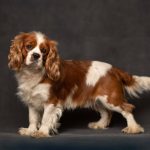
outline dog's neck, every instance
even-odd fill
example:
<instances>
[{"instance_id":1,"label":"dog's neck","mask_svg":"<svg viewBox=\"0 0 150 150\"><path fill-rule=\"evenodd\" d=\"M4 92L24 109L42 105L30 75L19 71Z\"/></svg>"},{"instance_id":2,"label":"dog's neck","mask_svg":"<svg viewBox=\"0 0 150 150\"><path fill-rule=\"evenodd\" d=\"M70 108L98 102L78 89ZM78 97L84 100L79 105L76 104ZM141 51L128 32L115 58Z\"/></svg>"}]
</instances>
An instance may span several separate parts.
<instances>
[{"instance_id":1,"label":"dog's neck","mask_svg":"<svg viewBox=\"0 0 150 150\"><path fill-rule=\"evenodd\" d=\"M36 69L30 66L24 66L17 72L16 73L16 78L18 82L18 84L21 84L27 82L31 82L35 81L35 84L40 82L41 81L43 76L44 76L45 72L45 68L36 68Z\"/></svg>"}]
</instances>

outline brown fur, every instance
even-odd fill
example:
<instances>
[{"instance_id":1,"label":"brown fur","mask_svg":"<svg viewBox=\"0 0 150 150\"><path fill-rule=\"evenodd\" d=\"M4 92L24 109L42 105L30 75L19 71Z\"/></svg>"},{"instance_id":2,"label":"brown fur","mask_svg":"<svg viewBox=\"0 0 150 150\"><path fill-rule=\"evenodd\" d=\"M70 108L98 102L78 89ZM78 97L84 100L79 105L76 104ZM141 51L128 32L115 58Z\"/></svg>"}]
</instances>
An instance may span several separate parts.
<instances>
[{"instance_id":1,"label":"brown fur","mask_svg":"<svg viewBox=\"0 0 150 150\"><path fill-rule=\"evenodd\" d=\"M60 60L58 55L56 45L57 47L57 43L53 41L51 41L49 42L50 48L49 53L46 60L45 65L45 66L47 73L48 77L53 80L57 81L60 77Z\"/></svg>"},{"instance_id":2,"label":"brown fur","mask_svg":"<svg viewBox=\"0 0 150 150\"><path fill-rule=\"evenodd\" d=\"M74 103L79 107L83 107L88 103L94 103L96 97L99 95L104 96L102 95L107 95L108 97L108 103L112 104L115 106L120 106L123 110L131 112L133 110L134 106L130 104L128 104L124 97L124 84L133 84L134 82L131 76L126 73L125 72L124 76L122 71L116 68L112 68L104 77L100 78L95 87L89 86L87 86L85 82L86 78L85 77L88 69L91 63L90 61L61 61L61 70L60 75L61 73L60 79L52 82L48 77L45 77L42 82L46 83L50 82L52 86L51 90L50 92L52 96L49 100L49 103L54 103L55 105L59 103L63 104L65 101L67 97L71 92L75 85L77 86L77 89L73 96L73 103ZM119 70L122 74L122 76L121 77L118 73Z\"/></svg>"},{"instance_id":3,"label":"brown fur","mask_svg":"<svg viewBox=\"0 0 150 150\"><path fill-rule=\"evenodd\" d=\"M61 67L60 65L61 70L60 74L61 74L60 78L57 81L49 79L50 78L46 77L41 81L44 83L50 82L52 86L51 91L50 91L53 98L52 99L53 99L58 102L59 99L60 101L60 103L63 104L66 98L70 93L73 87L76 85L78 88L74 95L73 96L73 101L77 103L84 103L80 101L85 101L87 96L89 96L85 94L88 93L89 89L89 87L88 86L86 91L85 80L85 76L87 72L87 68L89 67L91 63L89 61L85 62L79 61L63 61L62 59L61 63ZM49 101L51 104L51 99L51 97Z\"/></svg>"},{"instance_id":4,"label":"brown fur","mask_svg":"<svg viewBox=\"0 0 150 150\"><path fill-rule=\"evenodd\" d=\"M17 35L12 42L10 49L10 52L8 56L8 62L9 60L8 66L12 69L17 71L18 70L19 70L23 61L23 57L21 49L22 49L23 45L23 40L22 40L24 35L22 34L18 35Z\"/></svg>"}]
</instances>

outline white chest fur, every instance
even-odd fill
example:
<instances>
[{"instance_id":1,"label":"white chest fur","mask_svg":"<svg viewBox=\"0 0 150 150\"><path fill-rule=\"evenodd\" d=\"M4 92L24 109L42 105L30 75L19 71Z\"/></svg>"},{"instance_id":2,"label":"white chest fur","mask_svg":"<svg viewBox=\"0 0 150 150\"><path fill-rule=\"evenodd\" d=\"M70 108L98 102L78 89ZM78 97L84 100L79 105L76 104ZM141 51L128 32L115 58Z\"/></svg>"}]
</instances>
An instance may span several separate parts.
<instances>
[{"instance_id":1,"label":"white chest fur","mask_svg":"<svg viewBox=\"0 0 150 150\"><path fill-rule=\"evenodd\" d=\"M19 85L18 88L18 95L25 104L30 105L36 108L37 109L42 109L43 107L43 103L48 100L49 96L50 84L46 83L39 83L43 77L44 71L40 71L35 73L32 72L27 70L23 70L22 72L16 74L16 77Z\"/></svg>"}]
</instances>

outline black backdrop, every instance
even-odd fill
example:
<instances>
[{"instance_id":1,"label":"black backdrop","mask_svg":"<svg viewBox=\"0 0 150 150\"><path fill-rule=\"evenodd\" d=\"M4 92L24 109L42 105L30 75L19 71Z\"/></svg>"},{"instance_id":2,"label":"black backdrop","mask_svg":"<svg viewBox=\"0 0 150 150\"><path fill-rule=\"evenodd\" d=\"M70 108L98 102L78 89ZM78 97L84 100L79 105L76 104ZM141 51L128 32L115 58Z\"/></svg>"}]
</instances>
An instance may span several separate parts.
<instances>
[{"instance_id":1,"label":"black backdrop","mask_svg":"<svg viewBox=\"0 0 150 150\"><path fill-rule=\"evenodd\" d=\"M150 59L150 0L69 0L0 0L0 129L1 133L12 133L13 137L19 126L27 126L27 109L18 99L15 94L17 85L12 72L7 68L7 59L10 43L14 36L20 32L39 31L44 33L55 40L57 40L59 44L59 52L62 58L67 59L86 59L104 61L112 64L120 68L133 74L150 76L149 58ZM74 111L66 112L61 120L62 124L60 131L61 133L58 139L62 136L70 137L82 137L86 139L86 136L92 135L97 137L99 135L101 140L110 135L116 135L118 139L123 136L127 138L129 137L120 133L121 128L125 127L125 120L119 115L114 115L110 129L103 131L96 131L88 130L86 126L88 122L98 119L98 114L87 110L78 110ZM137 106L135 113L137 119L145 128L145 134L134 136L135 138L140 137L139 141L143 141L142 137L149 137L150 129L149 109L150 101L150 94L145 93L139 100L130 99L131 102ZM4 143L3 139L10 137L8 135L4 138L0 138ZM109 143L107 140L101 143L104 143ZM16 135L18 139L22 138Z\"/></svg>"}]
</instances>

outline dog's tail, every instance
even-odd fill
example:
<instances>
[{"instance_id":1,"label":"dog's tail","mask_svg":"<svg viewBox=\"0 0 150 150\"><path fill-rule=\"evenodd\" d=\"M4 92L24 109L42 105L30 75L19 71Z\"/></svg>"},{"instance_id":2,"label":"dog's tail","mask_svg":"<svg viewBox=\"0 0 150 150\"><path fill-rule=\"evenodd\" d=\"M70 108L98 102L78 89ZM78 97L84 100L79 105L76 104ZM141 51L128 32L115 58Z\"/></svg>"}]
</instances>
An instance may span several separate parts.
<instances>
[{"instance_id":1,"label":"dog's tail","mask_svg":"<svg viewBox=\"0 0 150 150\"><path fill-rule=\"evenodd\" d=\"M125 88L125 89L130 96L133 96L138 98L139 96L139 94L143 93L145 91L150 91L150 77L143 76L129 75L128 73L124 72L121 70L117 68L115 68L115 72L116 72L118 77L122 82Z\"/></svg>"}]
</instances>

